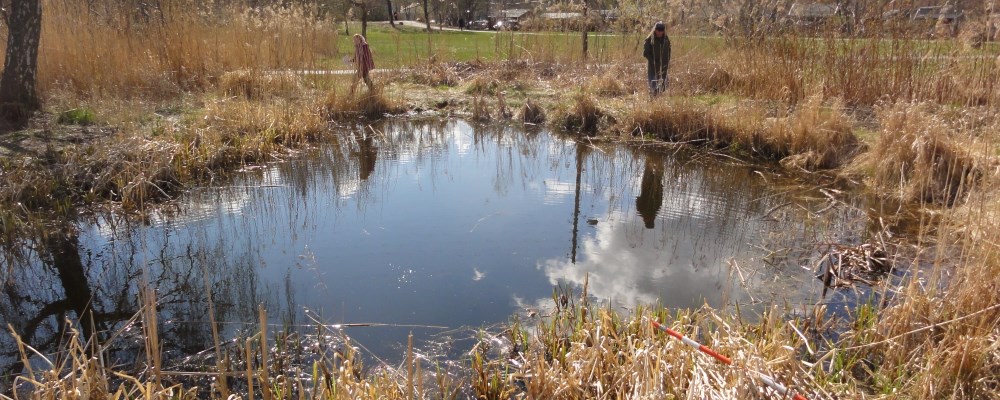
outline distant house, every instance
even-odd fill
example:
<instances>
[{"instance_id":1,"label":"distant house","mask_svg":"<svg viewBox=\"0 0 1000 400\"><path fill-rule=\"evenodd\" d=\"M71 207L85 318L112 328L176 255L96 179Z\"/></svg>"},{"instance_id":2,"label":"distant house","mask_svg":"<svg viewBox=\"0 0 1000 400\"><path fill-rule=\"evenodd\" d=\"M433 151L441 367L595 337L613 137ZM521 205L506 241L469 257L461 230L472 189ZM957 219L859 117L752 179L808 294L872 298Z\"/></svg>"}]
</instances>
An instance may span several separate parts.
<instances>
[{"instance_id":1,"label":"distant house","mask_svg":"<svg viewBox=\"0 0 1000 400\"><path fill-rule=\"evenodd\" d=\"M519 21L523 18L527 17L531 10L525 9L508 9L500 11L498 16L503 19L509 21Z\"/></svg>"},{"instance_id":2,"label":"distant house","mask_svg":"<svg viewBox=\"0 0 1000 400\"><path fill-rule=\"evenodd\" d=\"M962 15L954 7L942 6L931 6L927 7L919 7L913 12L912 19L917 20L940 21L946 23L950 23L958 20Z\"/></svg>"},{"instance_id":3,"label":"distant house","mask_svg":"<svg viewBox=\"0 0 1000 400\"><path fill-rule=\"evenodd\" d=\"M550 12L546 13L542 13L541 16L542 18L556 20L565 20L579 18L583 16L583 14L579 12Z\"/></svg>"},{"instance_id":4,"label":"distant house","mask_svg":"<svg viewBox=\"0 0 1000 400\"><path fill-rule=\"evenodd\" d=\"M838 8L836 4L812 3L794 3L789 9L788 15L791 20L800 23L817 23L828 19L834 16L837 12Z\"/></svg>"},{"instance_id":5,"label":"distant house","mask_svg":"<svg viewBox=\"0 0 1000 400\"><path fill-rule=\"evenodd\" d=\"M596 10L596 13L601 17L603 21L614 21L618 20L619 16L619 12L616 10L605 9L603 10Z\"/></svg>"}]
</instances>

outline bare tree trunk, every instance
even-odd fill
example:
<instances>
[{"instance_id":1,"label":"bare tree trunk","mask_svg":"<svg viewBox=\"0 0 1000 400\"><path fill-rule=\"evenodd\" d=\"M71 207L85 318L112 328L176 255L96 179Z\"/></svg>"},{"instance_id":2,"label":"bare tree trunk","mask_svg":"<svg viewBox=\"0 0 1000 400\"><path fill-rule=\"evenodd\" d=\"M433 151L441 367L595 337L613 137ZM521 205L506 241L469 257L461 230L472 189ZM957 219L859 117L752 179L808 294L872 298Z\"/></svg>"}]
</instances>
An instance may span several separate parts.
<instances>
[{"instance_id":1,"label":"bare tree trunk","mask_svg":"<svg viewBox=\"0 0 1000 400\"><path fill-rule=\"evenodd\" d=\"M351 0L351 4L358 8L361 13L360 20L361 18L361 35L367 39L367 30L368 14L368 10L367 3L363 0Z\"/></svg>"},{"instance_id":2,"label":"bare tree trunk","mask_svg":"<svg viewBox=\"0 0 1000 400\"><path fill-rule=\"evenodd\" d=\"M395 27L395 18L393 10L392 1L393 0L386 0L389 18L390 25L394 27Z\"/></svg>"},{"instance_id":3,"label":"bare tree trunk","mask_svg":"<svg viewBox=\"0 0 1000 400\"><path fill-rule=\"evenodd\" d=\"M368 13L368 9L366 4L362 3L361 11L362 15L361 14L362 31L361 35L367 39L367 33Z\"/></svg>"},{"instance_id":4,"label":"bare tree trunk","mask_svg":"<svg viewBox=\"0 0 1000 400\"><path fill-rule=\"evenodd\" d=\"M429 15L428 0L423 0L424 16L427 31L430 32L432 31L431 21L430 23Z\"/></svg>"},{"instance_id":5,"label":"bare tree trunk","mask_svg":"<svg viewBox=\"0 0 1000 400\"><path fill-rule=\"evenodd\" d=\"M428 60L431 60L433 57L433 51L431 38L432 28L429 16L428 0L423 0L424 15L425 25L426 23Z\"/></svg>"},{"instance_id":6,"label":"bare tree trunk","mask_svg":"<svg viewBox=\"0 0 1000 400\"><path fill-rule=\"evenodd\" d=\"M18 125L26 122L31 113L39 108L39 103L35 85L37 76L37 60L40 36L42 11L41 0L13 0L7 20L8 28L7 49L3 72L0 78L0 111L5 121Z\"/></svg>"},{"instance_id":7,"label":"bare tree trunk","mask_svg":"<svg viewBox=\"0 0 1000 400\"><path fill-rule=\"evenodd\" d=\"M583 58L585 61L588 57L588 47L589 31L590 27L589 25L588 6L585 0L583 8L583 26L582 49Z\"/></svg>"}]
</instances>

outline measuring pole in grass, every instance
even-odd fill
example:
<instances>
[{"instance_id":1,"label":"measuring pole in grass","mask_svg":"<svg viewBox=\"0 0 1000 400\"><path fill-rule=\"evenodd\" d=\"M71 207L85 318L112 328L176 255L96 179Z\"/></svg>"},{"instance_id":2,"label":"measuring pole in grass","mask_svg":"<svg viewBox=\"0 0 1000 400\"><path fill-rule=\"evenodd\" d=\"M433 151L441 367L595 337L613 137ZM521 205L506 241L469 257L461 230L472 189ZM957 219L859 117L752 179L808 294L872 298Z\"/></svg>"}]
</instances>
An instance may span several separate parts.
<instances>
[{"instance_id":1,"label":"measuring pole in grass","mask_svg":"<svg viewBox=\"0 0 1000 400\"><path fill-rule=\"evenodd\" d=\"M653 326L658 329L679 340L685 344L698 350L729 366L733 365L731 359L673 330L653 320L650 320ZM760 379L769 387L777 392L782 396L787 396L790 392L788 388L775 381L774 379L764 374L758 372ZM792 399L797 400L808 400L805 397L796 393L792 393Z\"/></svg>"}]
</instances>

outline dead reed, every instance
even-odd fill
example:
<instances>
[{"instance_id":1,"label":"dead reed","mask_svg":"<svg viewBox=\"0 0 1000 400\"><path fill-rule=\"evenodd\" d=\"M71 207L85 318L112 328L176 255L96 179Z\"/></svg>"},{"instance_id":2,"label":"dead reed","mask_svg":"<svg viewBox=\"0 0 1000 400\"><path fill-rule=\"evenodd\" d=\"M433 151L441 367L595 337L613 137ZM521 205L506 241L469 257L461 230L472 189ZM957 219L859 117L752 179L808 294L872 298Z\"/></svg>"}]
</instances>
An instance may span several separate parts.
<instances>
[{"instance_id":1,"label":"dead reed","mask_svg":"<svg viewBox=\"0 0 1000 400\"><path fill-rule=\"evenodd\" d=\"M255 100L265 99L271 97L278 97L289 98L302 92L302 81L299 76L291 72L281 71L270 71L238 70L223 73L218 82L219 89L227 96L235 96Z\"/></svg>"},{"instance_id":2,"label":"dead reed","mask_svg":"<svg viewBox=\"0 0 1000 400\"><path fill-rule=\"evenodd\" d=\"M140 95L148 97L174 96L182 91L208 87L228 71L242 70L265 71L289 68L308 68L315 65L316 57L335 54L337 31L333 24L318 17L316 10L305 7L279 7L248 10L235 6L193 6L186 2L173 0L135 6L125 3L105 0L78 4L52 0L43 2L44 11L41 47L39 51L39 89L43 94L55 88L66 88L83 95Z\"/></svg>"},{"instance_id":3,"label":"dead reed","mask_svg":"<svg viewBox=\"0 0 1000 400\"><path fill-rule=\"evenodd\" d=\"M244 398L278 399L303 397L329 399L381 399L430 398L433 394L446 395L455 392L445 371L437 370L438 379L444 386L442 391L425 390L422 384L408 393L399 383L401 372L389 367L373 370L365 368L358 352L348 336L333 326L319 326L317 334L306 335L281 331L272 333L263 319L260 331L250 333L242 340L227 341L221 349L224 359L217 360L222 369L217 371L175 369L160 353L156 300L151 289L146 289L142 298L142 309L129 321L142 326L145 341L137 353L139 371L128 371L117 365L108 365L101 347L110 343L95 343L92 335L81 335L72 322L67 323L69 331L61 346L59 358L51 358L37 352L12 332L19 346L19 355L25 367L25 374L16 377L13 382L21 395L31 399L48 399L63 398L226 399L230 387ZM122 340L126 326L107 336ZM308 363L296 346L309 346ZM266 319L266 312L261 308L260 316ZM408 365L415 365L420 362L412 359ZM230 386L216 384L227 380Z\"/></svg>"},{"instance_id":4,"label":"dead reed","mask_svg":"<svg viewBox=\"0 0 1000 400\"><path fill-rule=\"evenodd\" d=\"M391 98L385 95L382 87L377 83L373 89L352 93L341 88L333 88L327 92L325 103L326 115L335 119L358 118L376 119L385 117L389 115L402 113L404 108Z\"/></svg>"},{"instance_id":5,"label":"dead reed","mask_svg":"<svg viewBox=\"0 0 1000 400\"><path fill-rule=\"evenodd\" d=\"M560 103L553 112L552 122L560 128L569 132L573 132L588 135L594 135L603 129L608 129L614 121L614 117L600 107L591 94L586 92L579 92L571 97L568 101Z\"/></svg>"},{"instance_id":6,"label":"dead reed","mask_svg":"<svg viewBox=\"0 0 1000 400\"><path fill-rule=\"evenodd\" d=\"M525 322L515 321L505 332L495 335L487 334L472 351L472 389L479 398L521 396L532 398L573 399L580 398L662 398L694 396L713 398L749 398L766 392L758 374L772 376L800 393L815 394L813 372L794 359L803 356L811 345L806 337L797 333L801 322L785 320L779 310L769 310L755 323L735 319L730 315L707 309L672 312L656 307L640 307L625 316L605 306L588 305L585 297L578 298L565 288L557 288L553 294L551 315ZM728 367L652 327L651 321L657 321L698 338L712 348L735 359L736 367ZM840 392L844 389L832 385L823 389Z\"/></svg>"},{"instance_id":7,"label":"dead reed","mask_svg":"<svg viewBox=\"0 0 1000 400\"><path fill-rule=\"evenodd\" d=\"M951 204L963 198L973 186L977 184L982 176L981 163L968 148L978 147L971 144L975 138L961 138L959 133L943 121L942 117L932 113L930 104L898 103L883 106L878 110L882 128L877 141L872 150L859 161L858 168L863 169L874 187L893 194L906 201Z\"/></svg>"},{"instance_id":8,"label":"dead reed","mask_svg":"<svg viewBox=\"0 0 1000 400\"><path fill-rule=\"evenodd\" d=\"M815 96L793 108L786 116L778 117L767 116L769 112L754 102L714 105L685 100L673 101L669 100L644 102L644 106L631 109L619 130L637 135L647 135L663 140L729 148L736 152L743 152L756 157L778 161L787 167L811 170L836 168L851 160L861 149L861 145L853 133L854 124L836 101L826 105L819 96Z\"/></svg>"},{"instance_id":9,"label":"dead reed","mask_svg":"<svg viewBox=\"0 0 1000 400\"><path fill-rule=\"evenodd\" d=\"M522 122L526 123L539 125L545 123L546 119L546 115L544 109L538 104L529 98L524 103L519 114L519 118Z\"/></svg>"}]
</instances>

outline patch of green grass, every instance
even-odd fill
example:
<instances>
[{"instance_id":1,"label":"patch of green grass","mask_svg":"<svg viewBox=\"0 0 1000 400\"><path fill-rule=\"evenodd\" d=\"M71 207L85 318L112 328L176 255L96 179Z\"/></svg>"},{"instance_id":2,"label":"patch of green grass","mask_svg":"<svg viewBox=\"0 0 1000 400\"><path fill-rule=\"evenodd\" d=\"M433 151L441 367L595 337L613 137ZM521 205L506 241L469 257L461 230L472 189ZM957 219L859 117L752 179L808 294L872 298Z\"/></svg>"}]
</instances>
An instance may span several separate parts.
<instances>
[{"instance_id":1,"label":"patch of green grass","mask_svg":"<svg viewBox=\"0 0 1000 400\"><path fill-rule=\"evenodd\" d=\"M84 107L64 111L59 114L57 121L59 124L70 125L90 125L94 123L96 119L94 111Z\"/></svg>"},{"instance_id":2,"label":"patch of green grass","mask_svg":"<svg viewBox=\"0 0 1000 400\"><path fill-rule=\"evenodd\" d=\"M855 136L864 143L870 145L875 144L879 137L878 131L869 128L859 127L854 130Z\"/></svg>"},{"instance_id":3,"label":"patch of green grass","mask_svg":"<svg viewBox=\"0 0 1000 400\"><path fill-rule=\"evenodd\" d=\"M432 56L437 61L467 62L476 60L491 61L510 59L528 59L579 62L582 57L582 34L578 32L504 32L482 31L442 31L432 24L434 31L429 34L423 29L410 26L391 27L386 24L375 23L368 26L367 39L375 59L376 68L393 68L423 64ZM642 40L646 34L622 34L592 33L588 40L589 60L597 62L626 59L642 62ZM333 57L320 60L318 67L332 69L352 68L344 60L353 56L353 35L361 32L360 24L349 24L350 35L344 35L344 29L340 30L337 47L338 53ZM715 48L722 44L720 38L672 36L675 51L682 54L695 49L701 50Z\"/></svg>"},{"instance_id":4,"label":"patch of green grass","mask_svg":"<svg viewBox=\"0 0 1000 400\"><path fill-rule=\"evenodd\" d=\"M706 93L687 97L693 101L708 106L712 106L720 104L729 103L735 104L739 102L740 98L732 94L710 93ZM688 99L680 99L684 101Z\"/></svg>"}]
</instances>

